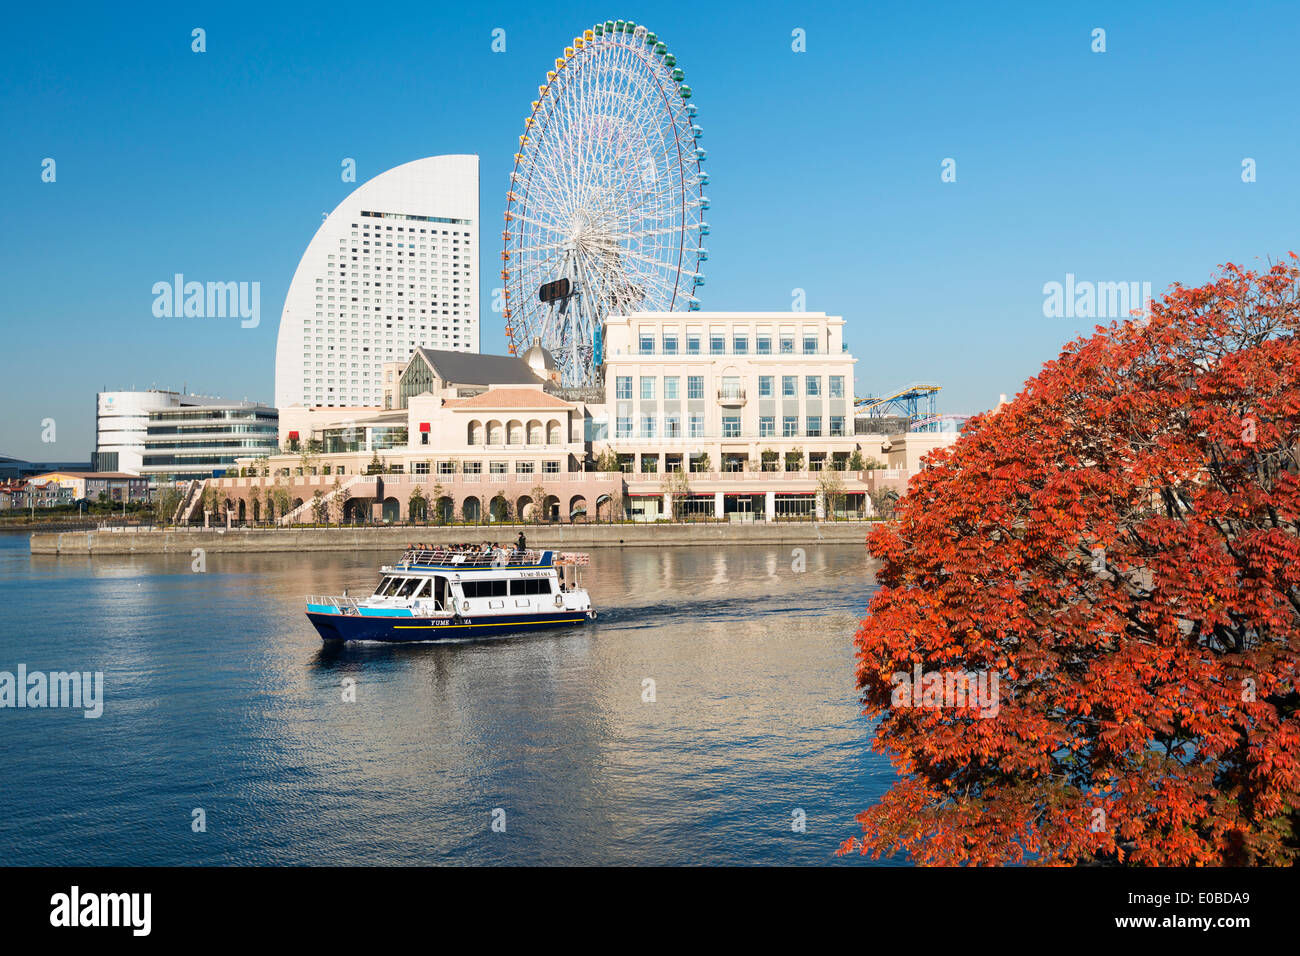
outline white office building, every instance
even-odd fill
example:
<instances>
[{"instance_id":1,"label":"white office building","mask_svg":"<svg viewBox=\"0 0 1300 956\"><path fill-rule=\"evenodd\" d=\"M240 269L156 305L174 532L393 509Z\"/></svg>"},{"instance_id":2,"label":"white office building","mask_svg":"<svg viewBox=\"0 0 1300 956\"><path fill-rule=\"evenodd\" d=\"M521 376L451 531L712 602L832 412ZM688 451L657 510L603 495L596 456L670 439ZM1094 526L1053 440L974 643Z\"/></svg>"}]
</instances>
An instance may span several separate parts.
<instances>
[{"instance_id":1,"label":"white office building","mask_svg":"<svg viewBox=\"0 0 1300 956\"><path fill-rule=\"evenodd\" d=\"M169 480L210 477L232 467L236 457L274 453L278 447L278 416L275 409L255 402L227 400L154 388L149 390L101 392L97 397L97 434L93 470Z\"/></svg>"},{"instance_id":2,"label":"white office building","mask_svg":"<svg viewBox=\"0 0 1300 956\"><path fill-rule=\"evenodd\" d=\"M96 446L92 461L94 470L139 475L142 470L149 418L151 412L180 406L180 397L177 392L157 389L138 391L105 391L97 395Z\"/></svg>"},{"instance_id":3,"label":"white office building","mask_svg":"<svg viewBox=\"0 0 1300 956\"><path fill-rule=\"evenodd\" d=\"M219 399L195 401L183 397L179 406L150 412L141 474L165 481L190 480L220 475L233 468L238 457L275 453L278 449L278 414L276 409L251 401L224 401Z\"/></svg>"},{"instance_id":4,"label":"white office building","mask_svg":"<svg viewBox=\"0 0 1300 956\"><path fill-rule=\"evenodd\" d=\"M635 473L659 474L680 469L695 470L700 455L721 472L784 471L788 462L814 472L845 467L859 443L854 430L853 391L855 358L846 350L842 317L810 312L700 312L635 314L609 317L605 325L605 426L596 430L607 434L624 467Z\"/></svg>"},{"instance_id":5,"label":"white office building","mask_svg":"<svg viewBox=\"0 0 1300 956\"><path fill-rule=\"evenodd\" d=\"M405 362L416 348L478 352L479 186L477 155L448 155L420 159L389 170L358 187L326 218L304 253L287 294L277 341L275 396L276 406L379 406L383 398L382 368L386 362Z\"/></svg>"}]
</instances>

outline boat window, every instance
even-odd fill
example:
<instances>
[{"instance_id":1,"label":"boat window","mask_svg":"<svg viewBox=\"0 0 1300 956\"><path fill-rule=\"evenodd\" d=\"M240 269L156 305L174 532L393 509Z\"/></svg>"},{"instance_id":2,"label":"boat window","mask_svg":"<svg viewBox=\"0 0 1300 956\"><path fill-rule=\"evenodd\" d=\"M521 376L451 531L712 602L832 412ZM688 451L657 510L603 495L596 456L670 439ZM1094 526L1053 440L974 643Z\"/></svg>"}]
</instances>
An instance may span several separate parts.
<instances>
[{"instance_id":1,"label":"boat window","mask_svg":"<svg viewBox=\"0 0 1300 956\"><path fill-rule=\"evenodd\" d=\"M550 578L527 578L527 579L510 580L510 595L534 595L551 593Z\"/></svg>"},{"instance_id":2,"label":"boat window","mask_svg":"<svg viewBox=\"0 0 1300 956\"><path fill-rule=\"evenodd\" d=\"M476 581L462 581L462 590L465 598L496 597L502 597L507 595L507 582L503 580L480 580Z\"/></svg>"},{"instance_id":3,"label":"boat window","mask_svg":"<svg viewBox=\"0 0 1300 956\"><path fill-rule=\"evenodd\" d=\"M376 589L375 596L391 596L394 592L401 579L394 577L388 577L381 579L380 585Z\"/></svg>"},{"instance_id":4,"label":"boat window","mask_svg":"<svg viewBox=\"0 0 1300 956\"><path fill-rule=\"evenodd\" d=\"M407 598L412 597L417 587L421 584L423 579L419 578L410 578L405 580L400 590L397 592L399 597Z\"/></svg>"},{"instance_id":5,"label":"boat window","mask_svg":"<svg viewBox=\"0 0 1300 956\"><path fill-rule=\"evenodd\" d=\"M412 596L416 598L427 598L431 596L432 578L424 578L421 582L419 587Z\"/></svg>"}]
</instances>

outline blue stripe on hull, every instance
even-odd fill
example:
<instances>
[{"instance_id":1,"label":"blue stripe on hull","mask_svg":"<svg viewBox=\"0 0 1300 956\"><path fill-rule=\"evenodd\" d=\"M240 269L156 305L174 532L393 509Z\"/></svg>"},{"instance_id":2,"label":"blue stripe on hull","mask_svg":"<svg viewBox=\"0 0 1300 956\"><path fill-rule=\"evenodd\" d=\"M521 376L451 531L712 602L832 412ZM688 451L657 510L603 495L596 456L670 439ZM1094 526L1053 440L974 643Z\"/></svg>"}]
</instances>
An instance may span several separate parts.
<instances>
[{"instance_id":1,"label":"blue stripe on hull","mask_svg":"<svg viewBox=\"0 0 1300 956\"><path fill-rule=\"evenodd\" d=\"M323 613L308 611L307 615L323 640L364 640L390 642L423 642L445 640L479 639L558 627L570 627L585 624L589 621L585 612L563 612L541 615L512 615L492 618L468 617L463 624L444 624L431 619L407 617L383 618Z\"/></svg>"}]
</instances>

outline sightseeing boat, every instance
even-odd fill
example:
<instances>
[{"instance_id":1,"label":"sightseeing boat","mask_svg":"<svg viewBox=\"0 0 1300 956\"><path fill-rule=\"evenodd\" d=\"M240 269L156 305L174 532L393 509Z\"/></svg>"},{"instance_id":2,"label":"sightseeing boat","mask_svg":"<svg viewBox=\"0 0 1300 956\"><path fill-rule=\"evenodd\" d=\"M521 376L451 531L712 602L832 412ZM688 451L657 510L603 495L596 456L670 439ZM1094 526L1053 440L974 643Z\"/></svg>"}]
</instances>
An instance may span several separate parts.
<instances>
[{"instance_id":1,"label":"sightseeing boat","mask_svg":"<svg viewBox=\"0 0 1300 956\"><path fill-rule=\"evenodd\" d=\"M391 642L415 642L474 639L549 628L583 625L597 616L586 590L580 586L580 570L589 564L588 555L547 550L482 549L477 551L437 550L407 550L397 564L381 567L381 577L373 595L360 599L314 595L307 597L307 616L324 640L361 640Z\"/></svg>"}]
</instances>

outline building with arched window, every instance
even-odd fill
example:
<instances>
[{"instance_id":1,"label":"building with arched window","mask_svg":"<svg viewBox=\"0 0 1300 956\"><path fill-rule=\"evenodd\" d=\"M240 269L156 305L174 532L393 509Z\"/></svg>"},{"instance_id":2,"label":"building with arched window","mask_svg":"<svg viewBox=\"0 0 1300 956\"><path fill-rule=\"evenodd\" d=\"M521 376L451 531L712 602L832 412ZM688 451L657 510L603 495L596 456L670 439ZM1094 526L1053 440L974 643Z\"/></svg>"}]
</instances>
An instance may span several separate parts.
<instances>
[{"instance_id":1,"label":"building with arched window","mask_svg":"<svg viewBox=\"0 0 1300 956\"><path fill-rule=\"evenodd\" d=\"M383 406L340 408L294 406L280 410L281 454L240 462L255 485L286 479L293 487L291 501L310 502L315 492L346 498L362 520L382 520L393 511L404 521L410 508L459 517L533 513L565 520L615 507L641 521L703 516L715 519L756 520L871 513L870 494L903 489L927 452L957 439L954 433L912 432L908 421L858 418L853 389L855 359L843 344L843 318L819 313L690 313L635 313L606 320L603 385L585 390L560 386L551 355L538 343L521 357L484 355L421 347L384 367ZM276 518L291 522L302 516L301 505ZM221 481L235 496L247 490L237 481Z\"/></svg>"}]
</instances>

